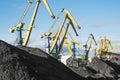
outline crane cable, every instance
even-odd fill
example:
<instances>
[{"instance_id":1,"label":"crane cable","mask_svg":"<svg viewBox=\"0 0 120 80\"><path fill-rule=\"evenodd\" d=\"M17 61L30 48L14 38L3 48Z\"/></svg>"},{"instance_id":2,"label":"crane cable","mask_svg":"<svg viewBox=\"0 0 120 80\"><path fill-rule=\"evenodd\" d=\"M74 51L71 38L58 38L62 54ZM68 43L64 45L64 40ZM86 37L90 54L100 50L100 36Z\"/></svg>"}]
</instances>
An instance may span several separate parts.
<instances>
[{"instance_id":1,"label":"crane cable","mask_svg":"<svg viewBox=\"0 0 120 80\"><path fill-rule=\"evenodd\" d=\"M29 0L29 2L26 8L25 9L25 10L22 17L20 18L20 22L19 23L23 21L25 16L26 16L27 13L29 9L31 4L32 4L32 0Z\"/></svg>"},{"instance_id":2,"label":"crane cable","mask_svg":"<svg viewBox=\"0 0 120 80\"><path fill-rule=\"evenodd\" d=\"M46 36L50 36L52 34L52 30L55 25L62 14L64 10L64 7L57 16L54 21L50 27L48 31L40 36L42 38Z\"/></svg>"},{"instance_id":3,"label":"crane cable","mask_svg":"<svg viewBox=\"0 0 120 80\"><path fill-rule=\"evenodd\" d=\"M48 32L50 32L58 20L62 14L64 10L64 7L60 12L57 17L54 21L50 28L49 28Z\"/></svg>"}]
</instances>

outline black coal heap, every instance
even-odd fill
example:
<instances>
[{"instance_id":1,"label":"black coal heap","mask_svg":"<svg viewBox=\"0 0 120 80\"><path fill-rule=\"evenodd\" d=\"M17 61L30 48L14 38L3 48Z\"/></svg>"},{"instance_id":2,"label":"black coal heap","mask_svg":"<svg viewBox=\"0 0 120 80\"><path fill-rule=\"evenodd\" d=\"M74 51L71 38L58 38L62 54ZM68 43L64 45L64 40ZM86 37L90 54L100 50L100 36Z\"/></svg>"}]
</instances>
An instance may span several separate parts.
<instances>
[{"instance_id":1,"label":"black coal heap","mask_svg":"<svg viewBox=\"0 0 120 80\"><path fill-rule=\"evenodd\" d=\"M36 48L28 47L17 46L17 47L11 45L5 42L0 40L0 80L120 80L120 59L116 58L114 58L110 60L103 60L96 58L94 58L92 62L85 67L81 67L77 69L73 68L70 69L63 64L59 61L53 58L46 53L40 49Z\"/></svg>"},{"instance_id":2,"label":"black coal heap","mask_svg":"<svg viewBox=\"0 0 120 80\"><path fill-rule=\"evenodd\" d=\"M6 42L0 40L0 80L86 80L82 77L73 72L68 68L60 62L56 60L51 57L46 53L39 49L35 48L25 47L21 47L22 49L16 47L6 43Z\"/></svg>"}]
</instances>

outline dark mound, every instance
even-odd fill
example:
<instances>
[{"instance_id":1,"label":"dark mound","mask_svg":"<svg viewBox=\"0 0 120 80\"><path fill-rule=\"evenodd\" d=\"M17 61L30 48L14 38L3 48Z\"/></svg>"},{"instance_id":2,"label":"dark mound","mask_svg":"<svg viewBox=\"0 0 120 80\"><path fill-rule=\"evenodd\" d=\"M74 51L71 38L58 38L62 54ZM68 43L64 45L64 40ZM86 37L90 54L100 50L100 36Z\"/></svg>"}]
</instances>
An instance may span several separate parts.
<instances>
[{"instance_id":1,"label":"dark mound","mask_svg":"<svg viewBox=\"0 0 120 80\"><path fill-rule=\"evenodd\" d=\"M25 47L23 48L24 50L18 48L8 44L6 42L0 41L0 80L85 80L85 79L76 74L69 69L60 62L52 58L47 54L41 50L36 48L25 48ZM37 55L34 55L32 54L36 54ZM38 55L40 56L35 56Z\"/></svg>"},{"instance_id":2,"label":"dark mound","mask_svg":"<svg viewBox=\"0 0 120 80\"><path fill-rule=\"evenodd\" d=\"M94 58L92 62L93 63L91 63L87 66L90 66L88 67L94 70L98 73L104 74L104 75L108 77L112 77L113 79L113 75L110 74L115 71L114 70L111 66L110 66L104 62L104 61L97 58Z\"/></svg>"},{"instance_id":3,"label":"dark mound","mask_svg":"<svg viewBox=\"0 0 120 80\"><path fill-rule=\"evenodd\" d=\"M70 69L73 70L75 72L79 75L86 78L87 79L92 78L94 80L94 79L97 80L116 80L120 79L120 67L119 63L120 59L116 58L114 58L110 60L104 60L103 58L103 60L96 58L94 58L92 62L85 67L79 67L78 69L72 68Z\"/></svg>"},{"instance_id":4,"label":"dark mound","mask_svg":"<svg viewBox=\"0 0 120 80\"><path fill-rule=\"evenodd\" d=\"M96 58L94 58L92 62L92 63L89 64L88 67L96 71L96 72L101 74L105 76L103 77L105 77L110 80L112 79L113 80L118 80L120 77L120 67L119 62L120 64L119 60L120 61L118 58L114 58L110 60L107 60L103 59L103 60Z\"/></svg>"},{"instance_id":5,"label":"dark mound","mask_svg":"<svg viewBox=\"0 0 120 80\"><path fill-rule=\"evenodd\" d=\"M49 54L46 53L42 50L38 48L26 47L21 46L17 46L17 47L30 53L31 54L32 54L42 57L46 58L50 57Z\"/></svg>"},{"instance_id":6,"label":"dark mound","mask_svg":"<svg viewBox=\"0 0 120 80\"><path fill-rule=\"evenodd\" d=\"M120 66L120 58L115 57L111 59L110 62L115 63Z\"/></svg>"}]
</instances>

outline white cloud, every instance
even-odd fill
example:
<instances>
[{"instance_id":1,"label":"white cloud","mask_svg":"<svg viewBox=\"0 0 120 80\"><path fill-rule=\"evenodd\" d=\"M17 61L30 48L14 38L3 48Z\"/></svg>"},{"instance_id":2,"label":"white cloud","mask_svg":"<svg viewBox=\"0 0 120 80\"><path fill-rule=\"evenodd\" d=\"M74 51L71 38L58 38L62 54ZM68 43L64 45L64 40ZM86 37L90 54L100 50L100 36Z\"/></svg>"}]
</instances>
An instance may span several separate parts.
<instances>
[{"instance_id":1,"label":"white cloud","mask_svg":"<svg viewBox=\"0 0 120 80\"><path fill-rule=\"evenodd\" d=\"M105 26L105 23L103 22L97 22L96 24L95 22L95 27L101 27Z\"/></svg>"}]
</instances>

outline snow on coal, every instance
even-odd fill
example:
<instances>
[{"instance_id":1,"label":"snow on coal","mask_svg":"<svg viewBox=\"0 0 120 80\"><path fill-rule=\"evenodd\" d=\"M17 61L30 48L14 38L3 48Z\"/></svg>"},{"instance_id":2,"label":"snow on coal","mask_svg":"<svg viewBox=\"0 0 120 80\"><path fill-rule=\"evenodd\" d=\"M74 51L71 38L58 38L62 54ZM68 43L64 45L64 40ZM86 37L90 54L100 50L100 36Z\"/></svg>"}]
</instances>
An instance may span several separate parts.
<instances>
[{"instance_id":1,"label":"snow on coal","mask_svg":"<svg viewBox=\"0 0 120 80\"><path fill-rule=\"evenodd\" d=\"M60 62L54 59L47 54L41 50L36 48L30 48L24 47L24 50L21 49L11 45L5 42L0 40L0 80L86 80L86 79L78 75L68 68L63 64Z\"/></svg>"}]
</instances>

